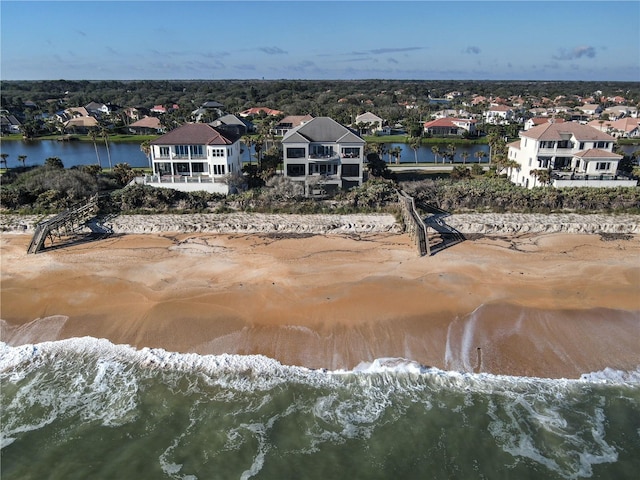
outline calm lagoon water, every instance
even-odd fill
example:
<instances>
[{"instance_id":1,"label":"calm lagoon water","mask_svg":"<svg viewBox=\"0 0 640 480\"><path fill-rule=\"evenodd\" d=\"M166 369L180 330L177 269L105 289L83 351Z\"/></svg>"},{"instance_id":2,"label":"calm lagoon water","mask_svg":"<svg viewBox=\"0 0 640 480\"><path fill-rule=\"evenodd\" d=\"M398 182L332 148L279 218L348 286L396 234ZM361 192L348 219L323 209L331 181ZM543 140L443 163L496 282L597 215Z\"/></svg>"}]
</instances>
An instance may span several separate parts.
<instances>
[{"instance_id":1,"label":"calm lagoon water","mask_svg":"<svg viewBox=\"0 0 640 480\"><path fill-rule=\"evenodd\" d=\"M18 160L18 155L27 155L26 165L39 165L44 164L45 159L51 157L57 157L61 159L66 167L84 165L97 164L99 155L100 162L104 168L109 167L107 151L104 143L97 143L98 154L92 142L60 142L52 140L34 141L20 141L14 140L0 142L0 151L9 155L7 159L9 168L22 165ZM133 167L147 167L149 163L147 158L138 144L122 143L110 143L111 164L126 163ZM483 159L484 163L488 162L488 145L470 145L468 146L457 146L455 163L462 163L461 153L465 151L469 153L466 163L477 163L477 159L474 155L476 151L481 150L485 151L487 156ZM407 144L389 144L389 148L401 147L400 163L415 163L415 152ZM419 163L434 163L435 158L430 146L422 146L417 153ZM249 162L249 151L245 149L243 161ZM394 161L388 154L383 154L383 159L388 162ZM442 163L442 157L438 156L438 163ZM442 145L440 150L445 150L447 145Z\"/></svg>"},{"instance_id":2,"label":"calm lagoon water","mask_svg":"<svg viewBox=\"0 0 640 480\"><path fill-rule=\"evenodd\" d=\"M18 159L18 155L27 155L26 165L42 165L47 157L57 157L61 159L66 167L84 165L97 164L99 155L101 165L106 169L109 165L107 151L104 143L97 143L98 155L92 142L60 142L52 140L34 141L24 141L12 140L10 141L0 141L0 151L9 155L7 159L9 167L22 166ZM150 162L140 148L139 144L123 143L110 143L111 164L126 163L135 168L148 167ZM477 163L476 151L484 151L486 156L482 159L482 163L488 163L489 148L487 145L457 145L454 163L463 164L462 152L469 153L466 163ZM416 154L408 144L392 143L387 145L389 149L401 147L400 163L408 164L416 162ZM420 146L417 152L417 162L422 163L436 163L436 159L432 151L432 145ZM640 149L639 145L624 145L623 150L629 154ZM382 157L388 164L395 161L388 153L383 153ZM243 156L243 162L250 162L250 152L245 149ZM439 145L440 150L445 151L447 143ZM438 156L437 163L443 163L442 157Z\"/></svg>"}]
</instances>

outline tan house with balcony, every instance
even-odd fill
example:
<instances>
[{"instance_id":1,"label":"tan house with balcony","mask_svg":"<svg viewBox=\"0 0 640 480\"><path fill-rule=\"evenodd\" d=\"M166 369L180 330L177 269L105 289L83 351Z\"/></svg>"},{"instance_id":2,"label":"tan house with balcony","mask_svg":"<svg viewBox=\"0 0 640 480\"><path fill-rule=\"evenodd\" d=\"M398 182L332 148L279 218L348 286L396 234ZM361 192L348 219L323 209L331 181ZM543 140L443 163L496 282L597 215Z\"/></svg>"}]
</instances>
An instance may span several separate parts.
<instances>
[{"instance_id":1,"label":"tan house with balcony","mask_svg":"<svg viewBox=\"0 0 640 480\"><path fill-rule=\"evenodd\" d=\"M516 168L510 168L508 173L513 183L529 188L541 185L537 180L537 170L549 170L551 185L555 187L575 187L579 186L596 187L629 187L637 185L637 181L618 173L618 164L623 157L613 152L615 138L592 127L573 122L547 123L519 133L520 140L508 145L508 159L515 161L520 165Z\"/></svg>"},{"instance_id":2,"label":"tan house with balcony","mask_svg":"<svg viewBox=\"0 0 640 480\"><path fill-rule=\"evenodd\" d=\"M364 153L365 141L357 134L329 117L317 117L286 133L282 140L284 168L284 176L304 185L305 196L321 196L342 189L347 189L362 185L364 173Z\"/></svg>"},{"instance_id":3,"label":"tan house with balcony","mask_svg":"<svg viewBox=\"0 0 640 480\"><path fill-rule=\"evenodd\" d=\"M145 177L144 183L152 186L170 188L183 191L203 191L226 194L230 193L227 178L230 174L241 174L242 168L240 136L204 123L191 123L180 126L150 142L150 154L153 171L152 175Z\"/></svg>"}]
</instances>

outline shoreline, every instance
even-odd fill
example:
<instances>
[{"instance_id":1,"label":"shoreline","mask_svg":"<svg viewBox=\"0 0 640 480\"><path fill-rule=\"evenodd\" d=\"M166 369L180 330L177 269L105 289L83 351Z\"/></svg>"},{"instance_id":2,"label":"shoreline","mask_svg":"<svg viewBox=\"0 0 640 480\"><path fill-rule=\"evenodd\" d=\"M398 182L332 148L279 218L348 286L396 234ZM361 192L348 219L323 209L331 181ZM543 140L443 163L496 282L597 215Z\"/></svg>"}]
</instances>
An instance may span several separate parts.
<instances>
[{"instance_id":1,"label":"shoreline","mask_svg":"<svg viewBox=\"0 0 640 480\"><path fill-rule=\"evenodd\" d=\"M628 371L640 368L640 295L640 236L613 229L616 235L549 233L481 234L429 257L418 257L408 235L397 233L393 216L344 218L344 224L329 223L328 233L288 232L286 228L260 233L177 232L121 233L96 242L80 243L34 255L25 254L31 236L4 232L1 237L2 271L1 336L9 345L84 336L109 339L113 343L203 354L262 354L289 365L337 370L386 357L398 357L446 370L555 378L578 378L581 374L611 368ZM461 218L460 225L472 225L468 218ZM183 226L169 221L160 226Z\"/></svg>"}]
</instances>

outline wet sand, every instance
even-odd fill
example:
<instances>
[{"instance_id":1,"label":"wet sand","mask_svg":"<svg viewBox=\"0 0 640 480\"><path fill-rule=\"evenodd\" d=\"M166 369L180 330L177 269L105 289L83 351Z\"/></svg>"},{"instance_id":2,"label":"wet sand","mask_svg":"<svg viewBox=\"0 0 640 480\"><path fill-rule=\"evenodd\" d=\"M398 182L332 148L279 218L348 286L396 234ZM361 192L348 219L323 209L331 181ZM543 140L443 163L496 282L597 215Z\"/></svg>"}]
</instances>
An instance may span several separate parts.
<instances>
[{"instance_id":1,"label":"wet sand","mask_svg":"<svg viewBox=\"0 0 640 480\"><path fill-rule=\"evenodd\" d=\"M378 233L355 235L290 235L182 233L115 235L104 240L26 255L30 234L3 234L1 238L1 340L14 345L81 336L92 336L139 347L157 347L178 352L263 354L285 363L318 368L351 369L361 362L383 357L401 357L444 369L515 375L574 378L584 373L610 368L635 371L640 365L640 236L622 235L604 240L600 235L558 234L487 235L455 245L430 257L419 257L406 234Z\"/></svg>"}]
</instances>

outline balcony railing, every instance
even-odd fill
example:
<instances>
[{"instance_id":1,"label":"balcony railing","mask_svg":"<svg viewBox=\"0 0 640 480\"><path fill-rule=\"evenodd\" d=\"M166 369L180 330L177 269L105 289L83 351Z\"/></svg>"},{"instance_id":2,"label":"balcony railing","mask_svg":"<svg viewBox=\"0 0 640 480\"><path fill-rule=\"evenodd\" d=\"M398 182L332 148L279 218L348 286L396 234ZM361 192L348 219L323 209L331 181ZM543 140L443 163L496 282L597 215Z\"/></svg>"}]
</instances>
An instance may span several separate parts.
<instances>
[{"instance_id":1,"label":"balcony railing","mask_svg":"<svg viewBox=\"0 0 640 480\"><path fill-rule=\"evenodd\" d=\"M632 177L622 174L613 174L609 173L597 174L593 174L577 173L557 171L553 171L550 177L554 180L565 180L588 181L605 180L610 181L621 180L632 180Z\"/></svg>"},{"instance_id":2,"label":"balcony railing","mask_svg":"<svg viewBox=\"0 0 640 480\"><path fill-rule=\"evenodd\" d=\"M310 153L309 155L309 159L316 160L328 161L329 160L339 160L340 156L339 154L335 153L326 154L314 153Z\"/></svg>"},{"instance_id":3,"label":"balcony railing","mask_svg":"<svg viewBox=\"0 0 640 480\"><path fill-rule=\"evenodd\" d=\"M182 175L145 175L144 180L145 183L222 183L224 179L203 175L192 176Z\"/></svg>"}]
</instances>

